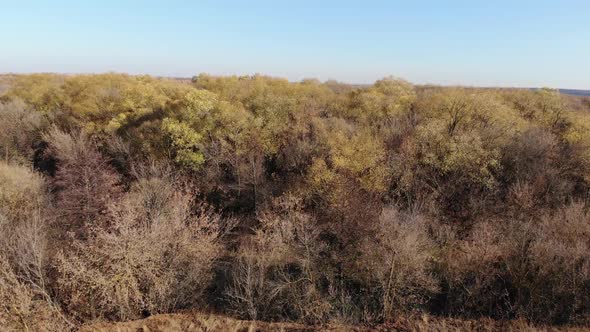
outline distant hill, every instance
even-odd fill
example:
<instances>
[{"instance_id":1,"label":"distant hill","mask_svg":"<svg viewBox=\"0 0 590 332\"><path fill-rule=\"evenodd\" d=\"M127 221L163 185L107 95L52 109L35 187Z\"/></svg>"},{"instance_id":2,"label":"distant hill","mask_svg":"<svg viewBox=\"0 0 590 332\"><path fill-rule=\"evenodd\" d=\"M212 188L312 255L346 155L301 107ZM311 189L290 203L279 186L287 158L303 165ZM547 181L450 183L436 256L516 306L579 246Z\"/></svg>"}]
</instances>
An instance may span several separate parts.
<instances>
[{"instance_id":1,"label":"distant hill","mask_svg":"<svg viewBox=\"0 0 590 332\"><path fill-rule=\"evenodd\" d=\"M590 90L584 90L566 89L559 89L560 93L565 94L577 96L590 96Z\"/></svg>"}]
</instances>

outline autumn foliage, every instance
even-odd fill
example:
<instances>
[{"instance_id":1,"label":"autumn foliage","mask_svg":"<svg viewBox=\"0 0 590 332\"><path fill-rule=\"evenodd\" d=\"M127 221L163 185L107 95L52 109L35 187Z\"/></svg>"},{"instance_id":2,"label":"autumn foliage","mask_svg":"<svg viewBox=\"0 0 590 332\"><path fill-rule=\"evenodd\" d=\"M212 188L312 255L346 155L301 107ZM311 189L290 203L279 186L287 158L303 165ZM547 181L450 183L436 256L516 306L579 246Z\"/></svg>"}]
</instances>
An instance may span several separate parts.
<instances>
[{"instance_id":1,"label":"autumn foliage","mask_svg":"<svg viewBox=\"0 0 590 332\"><path fill-rule=\"evenodd\" d=\"M217 77L201 74L190 81L116 74L67 76L39 74L0 77L5 88L0 97L0 326L15 330L68 330L90 322L132 320L156 314L202 310L247 319L315 324L332 323L361 325L402 324L409 317L425 314L463 319L521 320L543 325L582 325L590 323L590 103L582 98L562 95L551 89L532 90L418 86L389 77L367 87L309 80L295 83L263 76Z\"/></svg>"}]
</instances>

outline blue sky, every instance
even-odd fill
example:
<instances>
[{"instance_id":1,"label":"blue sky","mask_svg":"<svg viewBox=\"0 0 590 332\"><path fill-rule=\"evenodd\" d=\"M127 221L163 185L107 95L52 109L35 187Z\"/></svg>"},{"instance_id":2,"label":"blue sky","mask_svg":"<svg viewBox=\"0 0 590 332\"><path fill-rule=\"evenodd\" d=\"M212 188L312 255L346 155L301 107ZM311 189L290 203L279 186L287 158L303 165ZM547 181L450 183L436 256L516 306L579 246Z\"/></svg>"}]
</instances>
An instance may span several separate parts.
<instances>
[{"instance_id":1,"label":"blue sky","mask_svg":"<svg viewBox=\"0 0 590 332\"><path fill-rule=\"evenodd\" d=\"M438 1L342 1L279 1L162 1L126 1L122 0L80 1L0 0L0 72L48 72L81 73L110 71L186 77L203 72L214 74L245 74L262 73L297 80L310 77L356 83L369 83L388 75L404 78L415 83L534 87L541 86L590 89L590 0Z\"/></svg>"}]
</instances>

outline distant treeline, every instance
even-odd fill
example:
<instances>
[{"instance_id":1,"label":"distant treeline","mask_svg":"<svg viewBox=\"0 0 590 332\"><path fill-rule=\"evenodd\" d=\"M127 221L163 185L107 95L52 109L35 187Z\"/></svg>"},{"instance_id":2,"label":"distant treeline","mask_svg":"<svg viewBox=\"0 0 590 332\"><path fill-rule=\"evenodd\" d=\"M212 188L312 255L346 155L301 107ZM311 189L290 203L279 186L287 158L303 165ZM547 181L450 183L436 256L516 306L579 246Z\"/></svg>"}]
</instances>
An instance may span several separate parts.
<instances>
[{"instance_id":1,"label":"distant treeline","mask_svg":"<svg viewBox=\"0 0 590 332\"><path fill-rule=\"evenodd\" d=\"M590 96L590 90L582 90L564 89L559 89L560 93L565 94L577 96Z\"/></svg>"}]
</instances>

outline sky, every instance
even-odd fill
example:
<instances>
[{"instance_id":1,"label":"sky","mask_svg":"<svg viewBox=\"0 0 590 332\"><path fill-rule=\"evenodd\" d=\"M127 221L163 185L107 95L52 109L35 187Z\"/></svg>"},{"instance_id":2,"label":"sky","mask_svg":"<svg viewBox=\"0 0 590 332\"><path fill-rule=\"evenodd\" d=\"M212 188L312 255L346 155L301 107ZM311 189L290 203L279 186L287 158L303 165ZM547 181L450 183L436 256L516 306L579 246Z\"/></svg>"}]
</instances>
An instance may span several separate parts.
<instances>
[{"instance_id":1,"label":"sky","mask_svg":"<svg viewBox=\"0 0 590 332\"><path fill-rule=\"evenodd\" d=\"M287 78L293 81L309 78L364 84L391 75L419 84L520 87L541 87L590 89L590 0L485 0L345 1L317 0L231 1L227 0L207 1L153 1L97 0L93 1L33 0L0 0L0 73L19 73L42 72L78 73L120 72L163 76L190 77L199 73L218 75L245 75L258 73Z\"/></svg>"}]
</instances>

